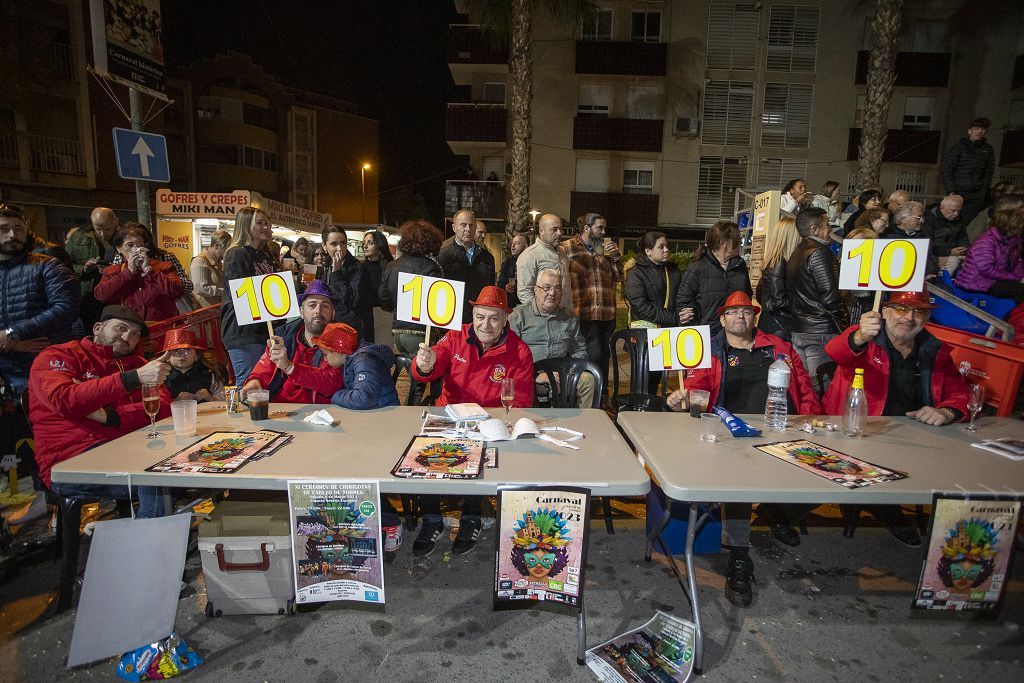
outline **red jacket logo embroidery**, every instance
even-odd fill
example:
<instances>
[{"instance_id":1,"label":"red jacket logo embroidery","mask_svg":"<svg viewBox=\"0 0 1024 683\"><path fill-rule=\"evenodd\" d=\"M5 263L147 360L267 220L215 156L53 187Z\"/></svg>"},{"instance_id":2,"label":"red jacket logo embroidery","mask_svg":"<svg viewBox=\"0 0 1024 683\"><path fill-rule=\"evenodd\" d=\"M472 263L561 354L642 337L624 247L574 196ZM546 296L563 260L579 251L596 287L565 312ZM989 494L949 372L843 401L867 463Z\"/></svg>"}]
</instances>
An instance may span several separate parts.
<instances>
[{"instance_id":1,"label":"red jacket logo embroidery","mask_svg":"<svg viewBox=\"0 0 1024 683\"><path fill-rule=\"evenodd\" d=\"M494 382L500 382L507 377L507 371L504 365L498 364L493 367L490 379Z\"/></svg>"}]
</instances>

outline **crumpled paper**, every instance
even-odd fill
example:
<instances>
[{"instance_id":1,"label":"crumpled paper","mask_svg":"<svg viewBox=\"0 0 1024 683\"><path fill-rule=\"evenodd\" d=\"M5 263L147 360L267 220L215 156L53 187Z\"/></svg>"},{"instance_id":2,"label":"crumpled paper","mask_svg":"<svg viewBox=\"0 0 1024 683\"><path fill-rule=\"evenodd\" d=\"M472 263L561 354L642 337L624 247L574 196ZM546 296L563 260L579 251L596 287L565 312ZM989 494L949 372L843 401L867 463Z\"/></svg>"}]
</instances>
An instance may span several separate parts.
<instances>
[{"instance_id":1,"label":"crumpled paper","mask_svg":"<svg viewBox=\"0 0 1024 683\"><path fill-rule=\"evenodd\" d=\"M318 425L331 426L335 424L335 420L331 414L322 408L305 417L303 421Z\"/></svg>"}]
</instances>

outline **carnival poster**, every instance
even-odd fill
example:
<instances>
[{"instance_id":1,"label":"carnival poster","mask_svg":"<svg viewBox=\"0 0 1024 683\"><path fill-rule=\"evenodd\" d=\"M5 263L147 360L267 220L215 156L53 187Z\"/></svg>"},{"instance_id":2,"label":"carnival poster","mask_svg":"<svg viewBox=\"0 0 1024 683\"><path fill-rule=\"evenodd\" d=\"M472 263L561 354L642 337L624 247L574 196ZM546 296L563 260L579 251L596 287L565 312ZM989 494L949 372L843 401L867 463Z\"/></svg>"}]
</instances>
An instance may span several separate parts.
<instances>
[{"instance_id":1,"label":"carnival poster","mask_svg":"<svg viewBox=\"0 0 1024 683\"><path fill-rule=\"evenodd\" d=\"M653 683L686 682L690 677L694 666L695 626L690 622L657 610L654 617L642 626L622 634L587 651L585 661L601 683Z\"/></svg>"},{"instance_id":2,"label":"carnival poster","mask_svg":"<svg viewBox=\"0 0 1024 683\"><path fill-rule=\"evenodd\" d=\"M497 546L494 602L531 601L551 601L581 607L589 525L590 491L582 488L502 487L498 489Z\"/></svg>"},{"instance_id":3,"label":"carnival poster","mask_svg":"<svg viewBox=\"0 0 1024 683\"><path fill-rule=\"evenodd\" d=\"M381 518L379 489L377 481L338 481L312 480L288 482L296 598L296 604L342 600L378 603L385 603L381 531Z\"/></svg>"},{"instance_id":4,"label":"carnival poster","mask_svg":"<svg viewBox=\"0 0 1024 683\"><path fill-rule=\"evenodd\" d=\"M916 609L956 611L982 610L995 612L999 609L1009 573L1015 534L1021 511L1021 500L994 496L968 497L955 494L935 494L928 547L912 607Z\"/></svg>"},{"instance_id":5,"label":"carnival poster","mask_svg":"<svg viewBox=\"0 0 1024 683\"><path fill-rule=\"evenodd\" d=\"M866 487L875 484L908 478L905 473L887 469L858 459L846 454L806 440L798 440L772 443L754 446L758 450L790 463L804 470L850 489Z\"/></svg>"},{"instance_id":6,"label":"carnival poster","mask_svg":"<svg viewBox=\"0 0 1024 683\"><path fill-rule=\"evenodd\" d=\"M469 479L481 477L484 443L464 438L453 438L433 436L415 436L406 451L390 473L394 476L402 478L453 479Z\"/></svg>"},{"instance_id":7,"label":"carnival poster","mask_svg":"<svg viewBox=\"0 0 1024 683\"><path fill-rule=\"evenodd\" d=\"M147 468L147 472L231 474L266 451L268 447L280 441L287 434L274 430L262 430L253 432L215 432L184 448L165 459Z\"/></svg>"}]
</instances>

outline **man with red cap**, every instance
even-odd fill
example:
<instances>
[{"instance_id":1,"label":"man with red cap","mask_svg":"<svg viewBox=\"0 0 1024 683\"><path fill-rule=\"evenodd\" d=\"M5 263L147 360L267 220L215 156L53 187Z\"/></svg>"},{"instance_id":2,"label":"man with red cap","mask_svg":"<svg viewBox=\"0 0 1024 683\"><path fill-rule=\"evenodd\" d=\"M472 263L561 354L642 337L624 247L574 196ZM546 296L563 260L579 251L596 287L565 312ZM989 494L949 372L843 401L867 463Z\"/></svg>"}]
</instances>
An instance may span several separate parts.
<instances>
[{"instance_id":1,"label":"man with red cap","mask_svg":"<svg viewBox=\"0 0 1024 683\"><path fill-rule=\"evenodd\" d=\"M319 336L312 339L312 343L323 351L328 365L332 368L342 368L344 384L332 396L333 405L355 410L362 410L399 405L397 393L389 371L394 362L394 355L389 346L360 342L356 329L344 323L329 323Z\"/></svg>"},{"instance_id":2,"label":"man with red cap","mask_svg":"<svg viewBox=\"0 0 1024 683\"><path fill-rule=\"evenodd\" d=\"M826 344L826 352L837 363L837 370L824 395L823 403L827 414L842 415L847 395L857 368L863 369L868 415L907 416L932 426L941 426L961 420L967 413L968 387L951 355L952 348L935 337L924 328L934 307L926 292L896 292L883 304L882 313L868 311L861 316L859 324L852 326ZM901 542L911 547L921 546L920 537L898 506L874 506L868 511L888 525L891 533ZM858 510L846 508L843 515L857 517Z\"/></svg>"},{"instance_id":3,"label":"man with red cap","mask_svg":"<svg viewBox=\"0 0 1024 683\"><path fill-rule=\"evenodd\" d=\"M799 356L791 344L776 336L757 329L753 323L761 308L753 305L748 294L738 291L731 294L717 311L722 329L711 338L711 368L688 371L686 390L700 389L710 392L709 405L722 407L736 414L758 414L764 411L768 393L768 369L778 359L783 359L791 369L791 377L788 389L788 403L791 414L821 415L821 406ZM749 556L752 505L748 503L722 505L722 547L730 550L725 590L726 597L737 606L748 606L752 600L753 563ZM801 537L789 526L792 518L806 514L810 509L800 506L761 504L758 514L767 520L774 536L786 545L797 546ZM668 397L667 404L674 410L682 410L683 393L678 390Z\"/></svg>"},{"instance_id":4,"label":"man with red cap","mask_svg":"<svg viewBox=\"0 0 1024 683\"><path fill-rule=\"evenodd\" d=\"M411 372L417 381L426 382L443 379L442 390L437 405L441 406L457 403L476 403L484 407L501 407L501 383L506 377L515 379L514 407L527 408L533 404L533 363L531 350L507 325L510 310L505 290L492 285L483 287L476 299L469 302L473 307L471 323L463 325L461 330L450 330L433 348L421 343ZM443 531L440 509L440 496L420 496L424 522L413 548L414 557L430 555ZM466 501L458 536L451 549L457 554L466 554L475 547L480 531L480 496L469 496Z\"/></svg>"},{"instance_id":5,"label":"man with red cap","mask_svg":"<svg viewBox=\"0 0 1024 683\"><path fill-rule=\"evenodd\" d=\"M319 280L313 280L300 297L300 319L284 325L274 337L267 342L268 346L248 377L242 393L257 389L269 389L271 402L328 404L344 382L341 368L330 366L323 351L312 341L325 331L327 324L334 319L335 307L327 286Z\"/></svg>"}]
</instances>

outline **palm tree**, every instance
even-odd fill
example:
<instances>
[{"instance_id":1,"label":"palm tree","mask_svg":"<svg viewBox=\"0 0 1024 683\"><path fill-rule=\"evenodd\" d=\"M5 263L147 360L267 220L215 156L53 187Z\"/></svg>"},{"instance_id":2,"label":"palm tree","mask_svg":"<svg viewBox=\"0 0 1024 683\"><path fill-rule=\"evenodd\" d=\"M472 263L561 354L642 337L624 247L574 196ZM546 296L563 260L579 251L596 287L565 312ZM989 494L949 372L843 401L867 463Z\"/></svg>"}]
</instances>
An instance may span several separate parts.
<instances>
[{"instance_id":1,"label":"palm tree","mask_svg":"<svg viewBox=\"0 0 1024 683\"><path fill-rule=\"evenodd\" d=\"M532 98L532 32L534 15L538 5L560 25L580 31L586 21L591 20L596 16L596 5L590 0L488 0L483 7L484 22L488 25L494 44L509 46L510 120L512 137L511 146L511 174L506 176L506 253L513 234L529 229L529 202L532 126L530 113Z\"/></svg>"},{"instance_id":2,"label":"palm tree","mask_svg":"<svg viewBox=\"0 0 1024 683\"><path fill-rule=\"evenodd\" d=\"M876 0L875 14L871 25L872 39L866 82L866 91L863 121L858 150L859 161L856 184L859 190L880 187L879 179L888 131L888 115L896 73L895 67L903 16L904 0Z\"/></svg>"}]
</instances>

